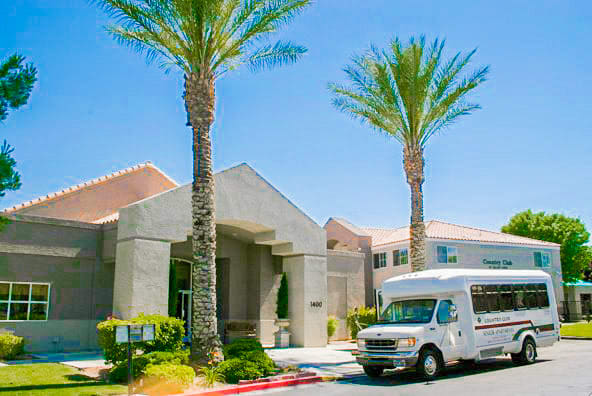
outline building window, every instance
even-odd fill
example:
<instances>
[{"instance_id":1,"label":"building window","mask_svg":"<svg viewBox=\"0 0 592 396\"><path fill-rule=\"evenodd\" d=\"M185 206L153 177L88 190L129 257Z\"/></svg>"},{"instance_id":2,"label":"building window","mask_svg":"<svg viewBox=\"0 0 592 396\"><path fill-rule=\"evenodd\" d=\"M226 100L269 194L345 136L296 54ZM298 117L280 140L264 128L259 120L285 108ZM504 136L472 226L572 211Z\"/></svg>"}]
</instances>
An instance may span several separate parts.
<instances>
[{"instance_id":1,"label":"building window","mask_svg":"<svg viewBox=\"0 0 592 396\"><path fill-rule=\"evenodd\" d=\"M373 255L374 265L374 269L376 269L386 267L386 252L382 253L377 253Z\"/></svg>"},{"instance_id":2,"label":"building window","mask_svg":"<svg viewBox=\"0 0 592 396\"><path fill-rule=\"evenodd\" d=\"M396 266L408 264L408 250L406 249L402 249L398 250L394 250L393 253L393 266Z\"/></svg>"},{"instance_id":3,"label":"building window","mask_svg":"<svg viewBox=\"0 0 592 396\"><path fill-rule=\"evenodd\" d=\"M437 246L437 262L440 263L456 263L458 262L457 253L457 248L455 247L443 246Z\"/></svg>"},{"instance_id":4,"label":"building window","mask_svg":"<svg viewBox=\"0 0 592 396\"><path fill-rule=\"evenodd\" d=\"M550 257L549 253L541 252L534 252L534 259L535 267L544 268L549 267L550 265Z\"/></svg>"},{"instance_id":5,"label":"building window","mask_svg":"<svg viewBox=\"0 0 592 396\"><path fill-rule=\"evenodd\" d=\"M50 285L46 283L3 282L0 282L0 321L24 321L29 320L33 321L42 320L47 320L48 314L50 289Z\"/></svg>"}]
</instances>

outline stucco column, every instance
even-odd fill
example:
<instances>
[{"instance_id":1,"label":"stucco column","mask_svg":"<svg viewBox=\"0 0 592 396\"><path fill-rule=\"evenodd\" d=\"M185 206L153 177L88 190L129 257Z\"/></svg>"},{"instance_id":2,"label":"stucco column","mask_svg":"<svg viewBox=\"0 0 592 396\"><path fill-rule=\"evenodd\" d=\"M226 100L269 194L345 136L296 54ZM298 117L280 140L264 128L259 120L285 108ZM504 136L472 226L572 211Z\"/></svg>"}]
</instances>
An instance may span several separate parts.
<instances>
[{"instance_id":1,"label":"stucco column","mask_svg":"<svg viewBox=\"0 0 592 396\"><path fill-rule=\"evenodd\" d=\"M289 313L291 338L290 343L297 346L308 347L325 347L327 343L327 260L326 256L298 255L283 258L283 270L287 273L289 296Z\"/></svg>"},{"instance_id":2,"label":"stucco column","mask_svg":"<svg viewBox=\"0 0 592 396\"><path fill-rule=\"evenodd\" d=\"M120 318L127 319L134 317L139 313L168 315L168 294L170 250L171 246L169 242L140 239L132 239L117 242L114 286L113 307L114 314Z\"/></svg>"}]
</instances>

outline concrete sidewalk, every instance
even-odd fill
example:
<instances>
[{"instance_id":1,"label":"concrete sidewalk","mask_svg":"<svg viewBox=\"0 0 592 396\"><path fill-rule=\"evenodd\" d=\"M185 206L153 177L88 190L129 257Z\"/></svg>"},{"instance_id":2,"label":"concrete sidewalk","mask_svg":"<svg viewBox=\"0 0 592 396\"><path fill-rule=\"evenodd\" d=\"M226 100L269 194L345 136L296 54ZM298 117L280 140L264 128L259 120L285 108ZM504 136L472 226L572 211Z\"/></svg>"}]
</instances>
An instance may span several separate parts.
<instances>
[{"instance_id":1,"label":"concrete sidewalk","mask_svg":"<svg viewBox=\"0 0 592 396\"><path fill-rule=\"evenodd\" d=\"M297 366L308 371L312 371L321 376L340 377L349 377L363 374L362 367L356 363L354 356L352 356L351 351L357 348L355 343L333 343L324 348L297 348L275 349L267 349L266 352L279 366L285 366L292 365Z\"/></svg>"}]
</instances>

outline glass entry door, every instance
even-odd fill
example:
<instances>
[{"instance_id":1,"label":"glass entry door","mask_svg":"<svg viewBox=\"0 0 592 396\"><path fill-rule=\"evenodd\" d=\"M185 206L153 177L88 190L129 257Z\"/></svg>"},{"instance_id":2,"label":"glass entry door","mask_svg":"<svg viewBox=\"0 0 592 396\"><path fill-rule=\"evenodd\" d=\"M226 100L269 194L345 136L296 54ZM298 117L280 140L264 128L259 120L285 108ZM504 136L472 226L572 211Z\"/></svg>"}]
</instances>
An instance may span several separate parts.
<instances>
[{"instance_id":1,"label":"glass entry door","mask_svg":"<svg viewBox=\"0 0 592 396\"><path fill-rule=\"evenodd\" d=\"M191 342L191 306L192 308L191 299L192 290L179 290L177 305L177 317L184 321L185 335L184 342Z\"/></svg>"}]
</instances>

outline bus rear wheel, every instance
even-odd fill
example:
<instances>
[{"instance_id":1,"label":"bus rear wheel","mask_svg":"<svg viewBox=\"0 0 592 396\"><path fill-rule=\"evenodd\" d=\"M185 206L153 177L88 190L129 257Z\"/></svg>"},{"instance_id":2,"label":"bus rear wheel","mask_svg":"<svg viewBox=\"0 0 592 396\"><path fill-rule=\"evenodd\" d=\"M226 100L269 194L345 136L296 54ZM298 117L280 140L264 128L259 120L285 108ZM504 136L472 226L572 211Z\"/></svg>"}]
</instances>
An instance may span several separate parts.
<instances>
[{"instance_id":1,"label":"bus rear wheel","mask_svg":"<svg viewBox=\"0 0 592 396\"><path fill-rule=\"evenodd\" d=\"M512 360L514 363L522 365L534 363L537 357L536 346L535 342L530 338L526 338L523 343L522 348L520 352L516 354L511 354Z\"/></svg>"},{"instance_id":2,"label":"bus rear wheel","mask_svg":"<svg viewBox=\"0 0 592 396\"><path fill-rule=\"evenodd\" d=\"M380 366L374 366L366 365L362 367L366 375L372 378L376 378L383 374L383 370L384 372L384 367Z\"/></svg>"}]
</instances>

